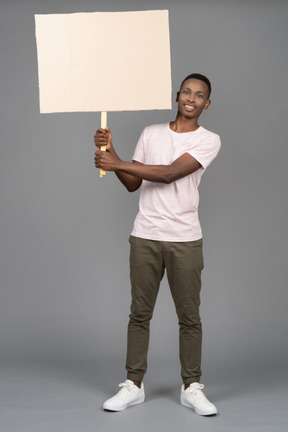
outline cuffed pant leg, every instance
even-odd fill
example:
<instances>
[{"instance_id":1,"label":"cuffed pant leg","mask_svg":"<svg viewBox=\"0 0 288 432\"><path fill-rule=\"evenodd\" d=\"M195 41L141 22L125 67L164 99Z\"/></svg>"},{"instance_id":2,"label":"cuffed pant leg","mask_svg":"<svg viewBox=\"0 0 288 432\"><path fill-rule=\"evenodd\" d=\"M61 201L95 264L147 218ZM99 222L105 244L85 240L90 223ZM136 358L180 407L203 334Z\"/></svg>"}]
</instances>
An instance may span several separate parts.
<instances>
[{"instance_id":1,"label":"cuffed pant leg","mask_svg":"<svg viewBox=\"0 0 288 432\"><path fill-rule=\"evenodd\" d=\"M130 265L131 295L132 297L130 318L128 327L126 367L127 373L127 378L134 381L142 381L147 369L147 356L149 343L150 327L150 321L152 317L159 289L160 283L164 273L164 262L162 256L162 247L160 242L142 239L130 236Z\"/></svg>"},{"instance_id":2,"label":"cuffed pant leg","mask_svg":"<svg viewBox=\"0 0 288 432\"><path fill-rule=\"evenodd\" d=\"M179 322L179 347L181 367L181 374L184 384L189 384L193 382L199 382L201 374L202 326L199 312L201 283L201 272L203 268L202 239L194 242L176 243L172 243L168 245L164 255L167 275Z\"/></svg>"}]
</instances>

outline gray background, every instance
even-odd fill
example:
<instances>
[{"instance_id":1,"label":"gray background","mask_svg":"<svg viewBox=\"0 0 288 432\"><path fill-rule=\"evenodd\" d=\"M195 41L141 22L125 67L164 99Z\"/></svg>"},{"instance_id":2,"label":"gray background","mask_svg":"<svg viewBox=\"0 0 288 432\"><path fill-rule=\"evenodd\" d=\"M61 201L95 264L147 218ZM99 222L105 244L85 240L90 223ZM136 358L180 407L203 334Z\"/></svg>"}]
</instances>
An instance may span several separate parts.
<instances>
[{"instance_id":1,"label":"gray background","mask_svg":"<svg viewBox=\"0 0 288 432\"><path fill-rule=\"evenodd\" d=\"M1 283L0 324L1 363L0 420L3 431L90 431L133 430L137 421L138 430L172 431L180 427L196 427L201 431L236 430L283 431L287 429L287 341L287 155L287 35L288 2L257 0L134 1L50 0L0 0L0 206ZM101 411L102 402L114 392L118 383L125 378L126 329L130 295L128 260L128 239L138 205L138 193L128 194L112 173L101 179L93 164L93 136L100 123L100 113L39 114L37 62L33 14L134 10L169 9L170 19L173 101L181 81L190 72L199 72L208 75L212 82L212 105L202 116L202 125L221 135L222 151L204 175L200 187L200 216L204 233L205 265L201 310L204 329L203 356L203 379L208 395L220 409L220 415L213 419L202 419L179 405L180 370L178 359L178 334L177 321L167 283L163 281L153 320L149 360L149 372L146 378L147 402L141 406L113 416ZM114 134L114 143L121 157L129 161L142 129L147 125L173 120L176 113L176 102L172 111L148 111L109 113L108 122ZM118 82L116 71L113 83L116 98Z\"/></svg>"}]
</instances>

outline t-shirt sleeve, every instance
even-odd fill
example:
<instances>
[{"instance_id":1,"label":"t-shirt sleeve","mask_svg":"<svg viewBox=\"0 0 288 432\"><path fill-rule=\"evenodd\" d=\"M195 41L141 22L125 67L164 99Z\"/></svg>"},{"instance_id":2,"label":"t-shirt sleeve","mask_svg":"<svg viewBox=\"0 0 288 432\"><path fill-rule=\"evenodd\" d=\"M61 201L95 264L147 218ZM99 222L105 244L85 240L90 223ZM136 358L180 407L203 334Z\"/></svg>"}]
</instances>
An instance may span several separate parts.
<instances>
[{"instance_id":1,"label":"t-shirt sleeve","mask_svg":"<svg viewBox=\"0 0 288 432\"><path fill-rule=\"evenodd\" d=\"M144 151L145 137L146 134L145 129L144 129L141 134L135 149L132 159L134 161L136 161L144 164L145 162L145 149Z\"/></svg>"},{"instance_id":2,"label":"t-shirt sleeve","mask_svg":"<svg viewBox=\"0 0 288 432\"><path fill-rule=\"evenodd\" d=\"M216 134L212 134L212 135L207 137L201 141L200 141L198 145L187 151L190 155L194 157L202 166L205 170L217 155L220 149L221 145L220 137Z\"/></svg>"}]
</instances>

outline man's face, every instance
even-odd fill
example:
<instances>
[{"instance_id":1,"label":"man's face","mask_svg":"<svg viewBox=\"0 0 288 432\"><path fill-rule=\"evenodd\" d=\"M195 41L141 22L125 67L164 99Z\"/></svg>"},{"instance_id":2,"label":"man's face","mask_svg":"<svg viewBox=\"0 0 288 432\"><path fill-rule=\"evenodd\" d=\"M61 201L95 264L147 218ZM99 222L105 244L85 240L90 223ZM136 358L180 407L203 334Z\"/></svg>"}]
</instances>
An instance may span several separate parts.
<instances>
[{"instance_id":1,"label":"man's face","mask_svg":"<svg viewBox=\"0 0 288 432\"><path fill-rule=\"evenodd\" d=\"M188 118L197 118L202 114L203 109L207 109L210 104L209 95L209 91L208 87L204 81L192 78L194 79L189 79L184 82L181 89L177 94L178 110L181 114Z\"/></svg>"}]
</instances>

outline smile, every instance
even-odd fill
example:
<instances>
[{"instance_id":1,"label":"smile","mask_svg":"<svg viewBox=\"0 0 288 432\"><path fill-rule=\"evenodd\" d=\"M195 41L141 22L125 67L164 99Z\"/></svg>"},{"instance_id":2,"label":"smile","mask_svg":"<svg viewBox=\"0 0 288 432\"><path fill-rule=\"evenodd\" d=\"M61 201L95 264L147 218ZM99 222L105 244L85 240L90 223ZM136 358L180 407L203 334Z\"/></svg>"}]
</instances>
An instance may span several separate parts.
<instances>
[{"instance_id":1,"label":"smile","mask_svg":"<svg viewBox=\"0 0 288 432\"><path fill-rule=\"evenodd\" d=\"M186 110L191 111L195 110L197 108L195 106L188 104L184 104L184 105L186 109Z\"/></svg>"}]
</instances>

